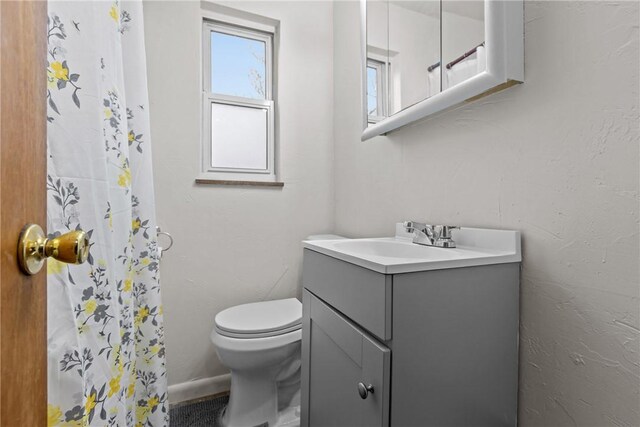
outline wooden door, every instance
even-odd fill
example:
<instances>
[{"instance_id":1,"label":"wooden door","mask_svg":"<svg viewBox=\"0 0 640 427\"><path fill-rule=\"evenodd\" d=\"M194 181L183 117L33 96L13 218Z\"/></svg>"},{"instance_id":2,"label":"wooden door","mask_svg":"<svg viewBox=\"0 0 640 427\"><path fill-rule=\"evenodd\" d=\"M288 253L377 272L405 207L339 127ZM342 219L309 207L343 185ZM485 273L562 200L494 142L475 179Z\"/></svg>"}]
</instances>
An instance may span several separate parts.
<instances>
[{"instance_id":1,"label":"wooden door","mask_svg":"<svg viewBox=\"0 0 640 427\"><path fill-rule=\"evenodd\" d=\"M347 319L305 289L303 296L305 314L303 320L303 356L302 399L301 425L311 427L389 427L390 350L379 343Z\"/></svg>"},{"instance_id":2,"label":"wooden door","mask_svg":"<svg viewBox=\"0 0 640 427\"><path fill-rule=\"evenodd\" d=\"M46 228L46 44L47 1L0 1L0 242L0 426L40 427L46 425L46 398L47 375L46 342L46 270L30 277L21 273L17 263L17 245L19 233L26 223L36 223Z\"/></svg>"}]
</instances>

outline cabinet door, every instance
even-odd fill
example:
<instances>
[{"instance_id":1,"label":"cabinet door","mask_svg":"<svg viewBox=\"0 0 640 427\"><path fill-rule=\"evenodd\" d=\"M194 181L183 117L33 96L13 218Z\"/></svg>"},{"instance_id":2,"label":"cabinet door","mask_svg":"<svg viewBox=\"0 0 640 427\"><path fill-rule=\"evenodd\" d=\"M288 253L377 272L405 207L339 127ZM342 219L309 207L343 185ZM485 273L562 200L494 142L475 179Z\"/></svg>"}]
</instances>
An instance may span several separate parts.
<instances>
[{"instance_id":1,"label":"cabinet door","mask_svg":"<svg viewBox=\"0 0 640 427\"><path fill-rule=\"evenodd\" d=\"M372 427L376 426L385 427L389 425L389 390L390 350L379 343L343 316L331 308L312 294L305 290L303 296L304 311L303 328L303 350L302 407L301 422L303 426L316 427L355 427L360 426Z\"/></svg>"}]
</instances>

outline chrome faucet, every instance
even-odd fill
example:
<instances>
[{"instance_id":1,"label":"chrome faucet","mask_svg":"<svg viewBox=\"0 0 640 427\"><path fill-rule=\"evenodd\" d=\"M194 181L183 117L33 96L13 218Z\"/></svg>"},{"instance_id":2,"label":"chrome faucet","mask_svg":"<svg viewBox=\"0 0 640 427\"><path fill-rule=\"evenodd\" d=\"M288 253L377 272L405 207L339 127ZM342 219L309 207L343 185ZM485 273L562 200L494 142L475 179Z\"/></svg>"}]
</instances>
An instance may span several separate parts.
<instances>
[{"instance_id":1,"label":"chrome faucet","mask_svg":"<svg viewBox=\"0 0 640 427\"><path fill-rule=\"evenodd\" d=\"M403 223L404 227L407 232L413 232L413 243L444 248L455 248L456 244L451 235L451 230L460 228L458 226L438 225L430 225L413 221L407 221Z\"/></svg>"}]
</instances>

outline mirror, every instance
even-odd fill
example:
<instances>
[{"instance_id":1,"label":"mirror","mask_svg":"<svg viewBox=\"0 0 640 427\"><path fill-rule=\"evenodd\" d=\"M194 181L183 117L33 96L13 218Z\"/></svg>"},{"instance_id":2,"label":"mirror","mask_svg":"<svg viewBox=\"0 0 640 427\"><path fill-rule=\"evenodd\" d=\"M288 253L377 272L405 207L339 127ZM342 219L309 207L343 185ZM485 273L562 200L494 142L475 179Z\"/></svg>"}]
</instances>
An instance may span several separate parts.
<instances>
[{"instance_id":1,"label":"mirror","mask_svg":"<svg viewBox=\"0 0 640 427\"><path fill-rule=\"evenodd\" d=\"M361 0L362 20L363 76L364 125L363 140L391 131L414 121L468 100L472 100L523 81L523 0L488 1L484 0Z\"/></svg>"},{"instance_id":2,"label":"mirror","mask_svg":"<svg viewBox=\"0 0 640 427\"><path fill-rule=\"evenodd\" d=\"M374 123L378 122L388 115L387 110L388 96L387 89L388 81L389 57L388 43L389 39L388 26L388 4L387 0L367 0L366 22L367 32L366 60L367 114L369 122Z\"/></svg>"},{"instance_id":3,"label":"mirror","mask_svg":"<svg viewBox=\"0 0 640 427\"><path fill-rule=\"evenodd\" d=\"M445 65L442 80L443 89L454 86L486 70L484 10L484 1L442 0L442 61Z\"/></svg>"},{"instance_id":4,"label":"mirror","mask_svg":"<svg viewBox=\"0 0 640 427\"><path fill-rule=\"evenodd\" d=\"M389 104L389 116L440 92L441 88L441 82L439 69L441 40L440 33L440 0L390 0L388 8L389 36L389 88L388 92Z\"/></svg>"},{"instance_id":5,"label":"mirror","mask_svg":"<svg viewBox=\"0 0 640 427\"><path fill-rule=\"evenodd\" d=\"M440 0L367 0L367 15L366 19L367 31L367 106L369 123L375 123L441 91L441 81L439 68L440 60Z\"/></svg>"}]
</instances>

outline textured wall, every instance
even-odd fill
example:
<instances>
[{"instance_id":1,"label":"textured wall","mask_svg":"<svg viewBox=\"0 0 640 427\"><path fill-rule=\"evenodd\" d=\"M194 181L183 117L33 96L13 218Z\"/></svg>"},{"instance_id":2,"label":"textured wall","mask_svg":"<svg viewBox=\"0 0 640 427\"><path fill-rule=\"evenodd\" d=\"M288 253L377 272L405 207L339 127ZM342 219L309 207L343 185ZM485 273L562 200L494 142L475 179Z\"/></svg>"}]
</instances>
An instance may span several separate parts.
<instances>
[{"instance_id":1,"label":"textured wall","mask_svg":"<svg viewBox=\"0 0 640 427\"><path fill-rule=\"evenodd\" d=\"M409 219L483 227L521 229L524 255L521 292L520 421L521 426L640 426L639 303L639 134L638 123L639 81L638 2L527 2L525 6L526 83L437 117L368 142L360 143L358 4L338 1L334 7L334 104L336 232L360 236L392 235L394 223Z\"/></svg>"},{"instance_id":2,"label":"textured wall","mask_svg":"<svg viewBox=\"0 0 640 427\"><path fill-rule=\"evenodd\" d=\"M193 184L199 171L200 141L200 3L195 1L176 2L150 1L144 3L146 39L158 223L175 237L175 245L164 257L161 264L169 383L173 385L201 378L213 377L227 372L217 359L209 337L215 314L228 307L242 303L295 296L299 293L302 251L300 241L310 233L331 231L333 227L332 142L332 4L328 2L232 2L230 6L278 20L281 26L280 63L278 85L279 177L285 184L283 189L218 187Z\"/></svg>"}]
</instances>

